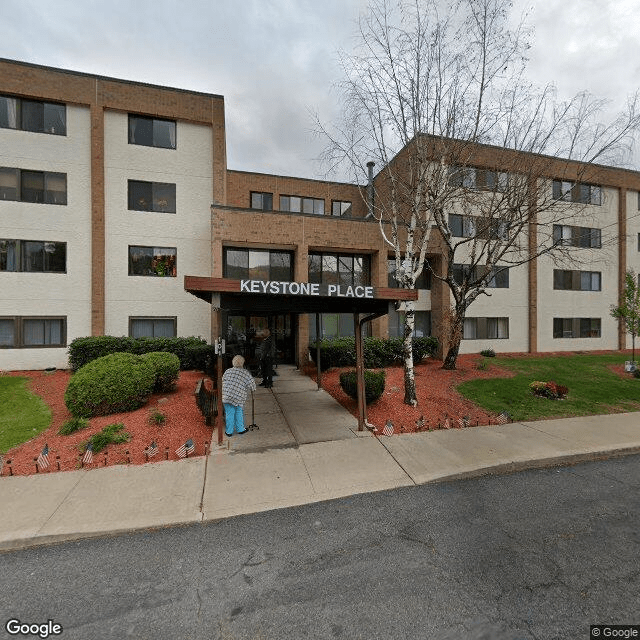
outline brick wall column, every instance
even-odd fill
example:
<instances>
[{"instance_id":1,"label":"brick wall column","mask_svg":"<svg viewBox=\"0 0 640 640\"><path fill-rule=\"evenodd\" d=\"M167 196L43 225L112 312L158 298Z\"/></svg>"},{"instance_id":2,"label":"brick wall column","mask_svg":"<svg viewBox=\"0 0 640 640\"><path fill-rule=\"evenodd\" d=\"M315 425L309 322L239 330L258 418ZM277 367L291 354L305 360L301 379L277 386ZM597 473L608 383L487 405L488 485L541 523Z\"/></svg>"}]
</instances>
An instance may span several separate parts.
<instances>
[{"instance_id":1,"label":"brick wall column","mask_svg":"<svg viewBox=\"0 0 640 640\"><path fill-rule=\"evenodd\" d=\"M624 300L625 279L627 266L627 247L626 243L627 229L627 188L621 187L618 191L618 305L622 304ZM619 319L618 324L618 348L622 350L626 348L626 333L623 322Z\"/></svg>"},{"instance_id":2,"label":"brick wall column","mask_svg":"<svg viewBox=\"0 0 640 640\"><path fill-rule=\"evenodd\" d=\"M91 228L92 232L91 245L91 331L92 335L103 335L105 331L105 219L104 174L104 110L102 105L97 101L90 105L91 129Z\"/></svg>"},{"instance_id":3,"label":"brick wall column","mask_svg":"<svg viewBox=\"0 0 640 640\"><path fill-rule=\"evenodd\" d=\"M537 336L538 326L537 322L538 318L537 314L538 308L537 302L538 298L538 259L531 257L536 254L538 247L537 220L536 208L537 206L537 192L538 186L533 177L529 184L529 206L528 243L529 257L531 258L528 263L528 288L529 298L528 321L528 350L531 354L537 352Z\"/></svg>"}]
</instances>

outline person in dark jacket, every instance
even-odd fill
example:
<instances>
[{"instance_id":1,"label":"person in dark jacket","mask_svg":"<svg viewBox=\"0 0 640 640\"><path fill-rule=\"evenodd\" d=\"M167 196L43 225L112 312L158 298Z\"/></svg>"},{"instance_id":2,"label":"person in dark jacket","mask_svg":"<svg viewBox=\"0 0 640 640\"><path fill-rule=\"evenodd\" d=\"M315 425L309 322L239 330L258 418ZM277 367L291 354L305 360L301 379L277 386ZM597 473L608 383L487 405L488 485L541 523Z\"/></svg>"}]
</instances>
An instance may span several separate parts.
<instances>
[{"instance_id":1,"label":"person in dark jacket","mask_svg":"<svg viewBox=\"0 0 640 640\"><path fill-rule=\"evenodd\" d=\"M270 389L273 385L273 367L275 352L275 342L273 336L268 328L264 330L264 337L259 347L258 346L261 368L262 381L259 385Z\"/></svg>"}]
</instances>

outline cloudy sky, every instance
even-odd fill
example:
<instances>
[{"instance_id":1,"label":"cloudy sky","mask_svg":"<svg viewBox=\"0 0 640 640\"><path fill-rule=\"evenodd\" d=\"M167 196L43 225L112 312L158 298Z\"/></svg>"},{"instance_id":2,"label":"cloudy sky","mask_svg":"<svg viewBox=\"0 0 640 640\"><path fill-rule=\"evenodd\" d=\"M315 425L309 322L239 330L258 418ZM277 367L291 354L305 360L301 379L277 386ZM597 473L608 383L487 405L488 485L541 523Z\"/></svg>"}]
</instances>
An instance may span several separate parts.
<instances>
[{"instance_id":1,"label":"cloudy sky","mask_svg":"<svg viewBox=\"0 0 640 640\"><path fill-rule=\"evenodd\" d=\"M0 42L0 57L114 77L224 95L226 104L228 168L316 178L323 174L317 160L324 143L313 134L312 112L318 112L326 122L336 117L334 84L341 79L336 52L351 49L358 16L367 0L55 0L2 0L3 27ZM530 77L537 83L555 82L562 97L585 89L621 104L640 84L640 0L516 0L515 12L529 11L529 22L535 30L534 45L530 52Z\"/></svg>"}]
</instances>

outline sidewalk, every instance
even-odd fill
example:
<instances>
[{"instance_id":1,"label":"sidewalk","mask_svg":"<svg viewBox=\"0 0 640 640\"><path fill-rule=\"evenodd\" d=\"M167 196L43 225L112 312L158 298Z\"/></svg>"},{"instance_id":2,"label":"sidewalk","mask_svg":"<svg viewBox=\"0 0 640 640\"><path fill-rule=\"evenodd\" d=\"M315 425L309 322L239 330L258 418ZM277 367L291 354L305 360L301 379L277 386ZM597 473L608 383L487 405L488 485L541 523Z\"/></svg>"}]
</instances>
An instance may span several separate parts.
<instances>
[{"instance_id":1,"label":"sidewalk","mask_svg":"<svg viewBox=\"0 0 640 640\"><path fill-rule=\"evenodd\" d=\"M86 470L0 478L0 551L34 546L52 542L170 525L194 523L404 486L561 464L640 452L640 412L417 433L388 437L357 431L357 421L326 392L317 390L315 383L292 368L280 367L272 390L260 389L255 393L255 422L260 429L227 440L206 457L133 466L122 465ZM253 422L250 402L246 403L246 424Z\"/></svg>"}]
</instances>

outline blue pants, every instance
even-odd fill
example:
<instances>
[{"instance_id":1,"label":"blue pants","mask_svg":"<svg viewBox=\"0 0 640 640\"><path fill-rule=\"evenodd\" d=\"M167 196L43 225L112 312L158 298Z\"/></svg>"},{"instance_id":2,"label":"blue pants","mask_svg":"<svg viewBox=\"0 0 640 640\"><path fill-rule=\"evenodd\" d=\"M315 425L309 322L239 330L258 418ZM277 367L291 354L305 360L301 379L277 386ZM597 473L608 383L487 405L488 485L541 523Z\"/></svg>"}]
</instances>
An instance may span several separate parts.
<instances>
[{"instance_id":1,"label":"blue pants","mask_svg":"<svg viewBox=\"0 0 640 640\"><path fill-rule=\"evenodd\" d=\"M224 403L225 416L226 426L225 431L228 436L233 434L234 430L239 433L245 432L243 407L230 404Z\"/></svg>"}]
</instances>

